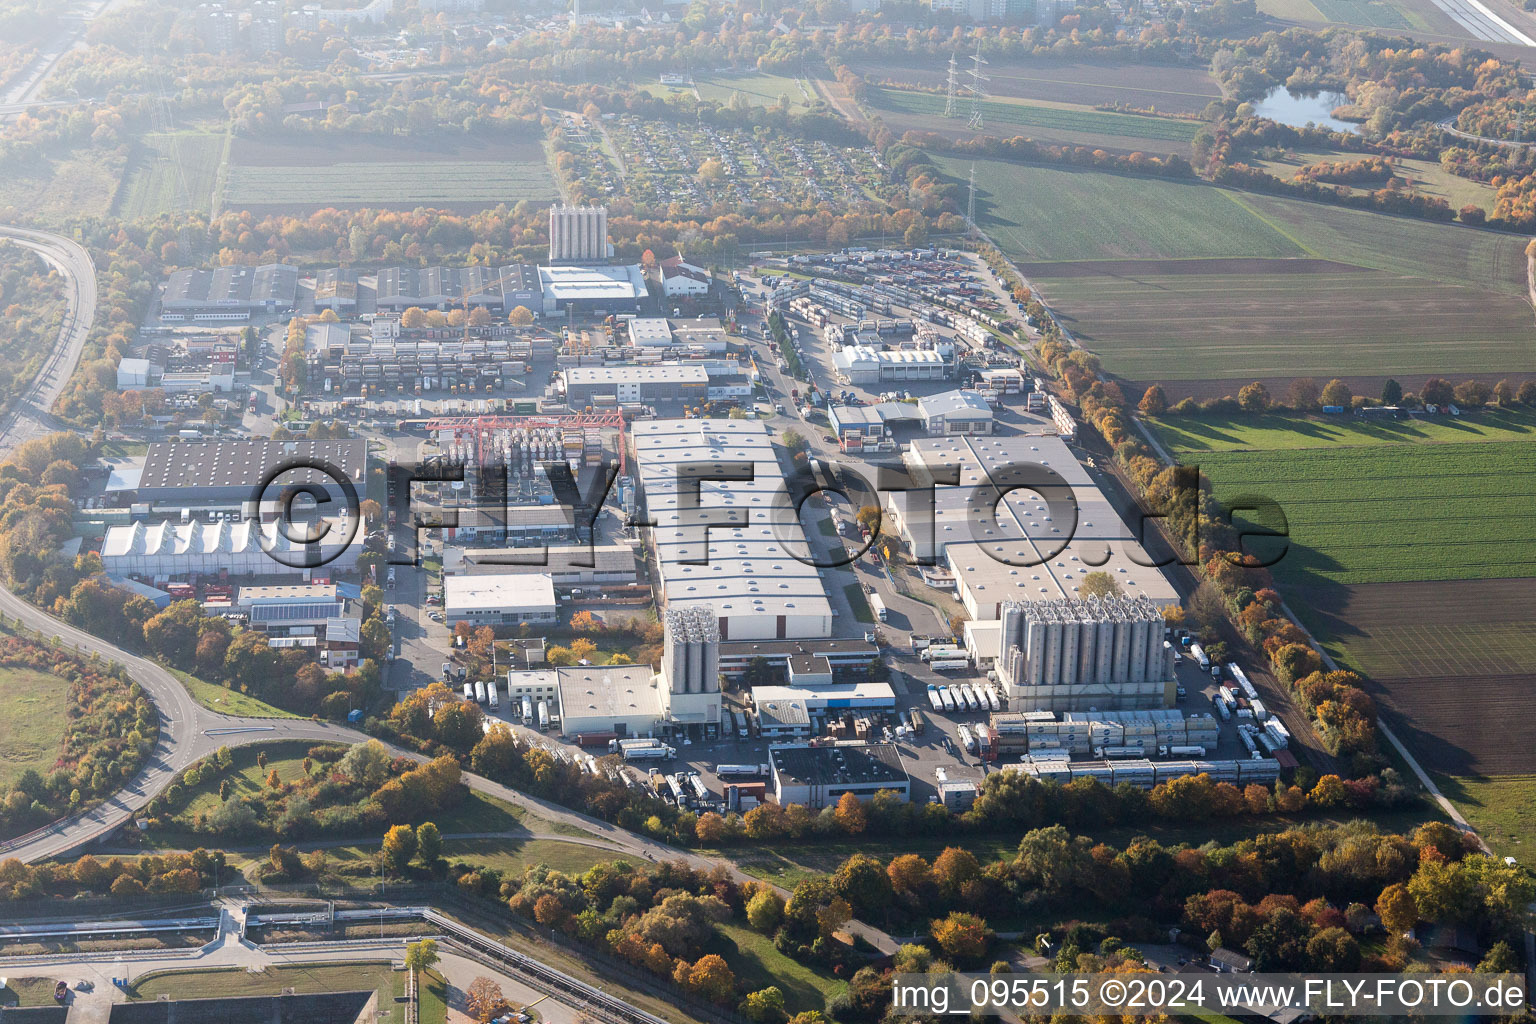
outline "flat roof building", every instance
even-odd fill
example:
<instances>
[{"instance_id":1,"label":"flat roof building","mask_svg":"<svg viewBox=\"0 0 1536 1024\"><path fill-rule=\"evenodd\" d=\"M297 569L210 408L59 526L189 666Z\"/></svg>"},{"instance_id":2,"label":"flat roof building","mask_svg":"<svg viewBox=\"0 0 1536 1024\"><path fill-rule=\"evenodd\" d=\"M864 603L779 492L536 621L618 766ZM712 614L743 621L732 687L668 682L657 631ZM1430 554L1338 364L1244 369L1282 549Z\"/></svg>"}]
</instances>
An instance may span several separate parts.
<instances>
[{"instance_id":1,"label":"flat roof building","mask_svg":"<svg viewBox=\"0 0 1536 1024\"><path fill-rule=\"evenodd\" d=\"M943 436L952 434L989 435L993 433L994 417L992 409L977 391L961 389L921 398L916 402L926 430L931 435Z\"/></svg>"},{"instance_id":2,"label":"flat roof building","mask_svg":"<svg viewBox=\"0 0 1536 1024\"><path fill-rule=\"evenodd\" d=\"M832 683L824 682L803 686L757 686L750 688L754 704L760 704L765 702L794 700L803 702L809 714L820 717L827 713L854 710L887 710L895 708L895 693L888 683L866 681L857 683Z\"/></svg>"},{"instance_id":3,"label":"flat roof building","mask_svg":"<svg viewBox=\"0 0 1536 1024\"><path fill-rule=\"evenodd\" d=\"M450 575L549 574L555 586L594 584L628 585L637 581L636 551L628 544L566 545L561 544L529 548L473 548L449 547L443 551L443 573Z\"/></svg>"},{"instance_id":4,"label":"flat roof building","mask_svg":"<svg viewBox=\"0 0 1536 1024\"><path fill-rule=\"evenodd\" d=\"M108 527L102 540L101 555L104 570L112 575L167 579L195 576L283 576L305 572L306 567L348 571L354 568L364 546L361 530L354 530L349 543L345 543L346 531L333 521L329 532L318 543L298 544L288 540L276 522L260 523L250 520L226 520L212 524L194 519L182 524L168 521Z\"/></svg>"},{"instance_id":5,"label":"flat roof building","mask_svg":"<svg viewBox=\"0 0 1536 1024\"><path fill-rule=\"evenodd\" d=\"M558 620L558 609L551 578L548 574L449 575L443 578L445 620L450 627L462 621L475 625L506 625L524 622L549 623Z\"/></svg>"},{"instance_id":6,"label":"flat roof building","mask_svg":"<svg viewBox=\"0 0 1536 1024\"><path fill-rule=\"evenodd\" d=\"M790 503L770 432L761 421L710 419L637 420L632 427L637 477L644 499L659 568L658 597L664 607L709 605L719 618L721 641L825 638L832 632L832 609L795 510ZM751 479L709 480L709 476L750 474Z\"/></svg>"},{"instance_id":7,"label":"flat roof building","mask_svg":"<svg viewBox=\"0 0 1536 1024\"><path fill-rule=\"evenodd\" d=\"M570 310L578 312L595 313L599 311L610 313L638 312L640 302L649 295L640 265L634 264L609 266L545 266L538 269L544 312L550 314Z\"/></svg>"},{"instance_id":8,"label":"flat roof building","mask_svg":"<svg viewBox=\"0 0 1536 1024\"><path fill-rule=\"evenodd\" d=\"M777 641L773 640L726 642L720 644L719 663L721 673L729 678L737 678L759 657L770 666L787 669L791 657L808 656L824 659L836 670L843 668L863 670L879 657L879 648L869 641L861 638L811 638L813 639Z\"/></svg>"},{"instance_id":9,"label":"flat roof building","mask_svg":"<svg viewBox=\"0 0 1536 1024\"><path fill-rule=\"evenodd\" d=\"M563 371L563 381L568 405L574 410L601 404L658 404L671 403L700 404L708 398L709 374L706 368L696 363L661 364L572 367Z\"/></svg>"},{"instance_id":10,"label":"flat roof building","mask_svg":"<svg viewBox=\"0 0 1536 1024\"><path fill-rule=\"evenodd\" d=\"M267 264L259 266L225 266L210 270L186 269L173 272L169 277L161 299L161 320L168 323L191 322L205 323L242 322L257 314L291 312L295 307L298 276L297 267L282 264Z\"/></svg>"},{"instance_id":11,"label":"flat roof building","mask_svg":"<svg viewBox=\"0 0 1536 1024\"><path fill-rule=\"evenodd\" d=\"M815 809L835 805L844 793L852 793L861 800L868 800L878 792L890 792L905 800L910 798L910 779L895 745L881 744L840 744L833 746L786 745L771 747L769 753L775 797L780 806L796 803Z\"/></svg>"},{"instance_id":12,"label":"flat roof building","mask_svg":"<svg viewBox=\"0 0 1536 1024\"><path fill-rule=\"evenodd\" d=\"M612 731L622 736L654 735L661 724L663 716L660 688L654 673L649 666L633 665L629 666L572 666L558 669L559 705L562 733L569 737L581 733Z\"/></svg>"},{"instance_id":13,"label":"flat roof building","mask_svg":"<svg viewBox=\"0 0 1536 1024\"><path fill-rule=\"evenodd\" d=\"M283 486L306 484L321 487L336 505L324 511L339 510L346 502L345 489L338 480L310 466L323 465L332 467L355 486L358 502L366 497L366 441L361 439L331 440L254 440L156 442L151 444L134 471L119 472L118 489L134 491L139 501L167 504L184 503L195 506L241 503L258 497L262 482L285 467L295 467L274 478L266 500L276 500Z\"/></svg>"},{"instance_id":14,"label":"flat roof building","mask_svg":"<svg viewBox=\"0 0 1536 1024\"><path fill-rule=\"evenodd\" d=\"M473 266L460 268L436 267L390 267L379 270L376 277L376 305L378 309L400 311L411 307L442 310L467 304L471 308L506 311L521 305L536 313L542 308L542 289L537 268L527 264L513 264L500 267Z\"/></svg>"},{"instance_id":15,"label":"flat roof building","mask_svg":"<svg viewBox=\"0 0 1536 1024\"><path fill-rule=\"evenodd\" d=\"M638 348L666 348L674 344L671 326L665 317L635 317L628 322L628 333L630 344Z\"/></svg>"},{"instance_id":16,"label":"flat roof building","mask_svg":"<svg viewBox=\"0 0 1536 1024\"><path fill-rule=\"evenodd\" d=\"M847 345L833 354L834 367L851 383L859 385L903 381L944 379L949 375L950 367L944 356L934 349L908 349L886 350L867 345Z\"/></svg>"}]
</instances>

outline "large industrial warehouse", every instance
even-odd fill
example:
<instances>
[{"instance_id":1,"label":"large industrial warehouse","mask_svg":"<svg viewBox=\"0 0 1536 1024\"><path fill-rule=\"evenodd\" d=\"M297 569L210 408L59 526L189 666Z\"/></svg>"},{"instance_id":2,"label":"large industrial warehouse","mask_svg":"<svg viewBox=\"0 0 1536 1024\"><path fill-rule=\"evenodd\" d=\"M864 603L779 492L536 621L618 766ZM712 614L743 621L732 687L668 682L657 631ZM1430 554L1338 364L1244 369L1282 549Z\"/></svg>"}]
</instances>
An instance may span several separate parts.
<instances>
[{"instance_id":1,"label":"large industrial warehouse","mask_svg":"<svg viewBox=\"0 0 1536 1024\"><path fill-rule=\"evenodd\" d=\"M297 268L283 264L269 264L260 266L226 266L211 270L183 269L170 274L161 299L161 321L167 323L238 323L248 321L254 314L291 312L295 306L298 278Z\"/></svg>"},{"instance_id":2,"label":"large industrial warehouse","mask_svg":"<svg viewBox=\"0 0 1536 1024\"><path fill-rule=\"evenodd\" d=\"M286 576L304 572L305 566L346 572L354 568L364 546L360 531L354 531L349 543L345 543L347 531L332 521L332 529L317 544L301 545L289 541L276 522L258 524L252 520L208 523L196 519L183 523L168 521L108 527L101 546L102 567L110 575L162 580L201 576Z\"/></svg>"},{"instance_id":3,"label":"large industrial warehouse","mask_svg":"<svg viewBox=\"0 0 1536 1024\"><path fill-rule=\"evenodd\" d=\"M896 745L883 744L814 746L783 745L771 748L769 753L775 798L781 807L795 802L814 809L835 805L843 794L851 793L861 800L871 799L877 792L889 792L903 800L910 797L910 780Z\"/></svg>"},{"instance_id":4,"label":"large industrial warehouse","mask_svg":"<svg viewBox=\"0 0 1536 1024\"><path fill-rule=\"evenodd\" d=\"M782 474L768 429L761 423L744 419L641 420L632 425L638 478L652 522L659 569L659 597L666 608L710 605L718 616L721 640L804 639L830 636L833 611L795 512L787 505ZM690 468L750 466L753 479L694 484L678 478Z\"/></svg>"},{"instance_id":5,"label":"large industrial warehouse","mask_svg":"<svg viewBox=\"0 0 1536 1024\"><path fill-rule=\"evenodd\" d=\"M887 492L883 511L917 557L948 565L954 577L957 595L974 621L996 620L1005 601L1056 600L1076 597L1084 575L1097 571L1112 575L1122 595L1147 597L1161 605L1178 603L1177 592L1136 541L1134 531L1120 517L1062 438L1046 434L1002 437L954 436L913 440L903 452L903 461L914 479L957 480L959 485Z\"/></svg>"},{"instance_id":6,"label":"large industrial warehouse","mask_svg":"<svg viewBox=\"0 0 1536 1024\"><path fill-rule=\"evenodd\" d=\"M330 467L353 486L359 503L366 497L366 440L357 439L333 440L259 440L181 441L150 444L145 456L120 463L107 489L112 492L131 492L135 501L184 506L236 505L259 497L263 481L286 467L294 467L274 478L266 500L276 500L284 486L309 485L322 488L336 506L323 508L325 513L339 512L348 499L342 481L312 466Z\"/></svg>"}]
</instances>

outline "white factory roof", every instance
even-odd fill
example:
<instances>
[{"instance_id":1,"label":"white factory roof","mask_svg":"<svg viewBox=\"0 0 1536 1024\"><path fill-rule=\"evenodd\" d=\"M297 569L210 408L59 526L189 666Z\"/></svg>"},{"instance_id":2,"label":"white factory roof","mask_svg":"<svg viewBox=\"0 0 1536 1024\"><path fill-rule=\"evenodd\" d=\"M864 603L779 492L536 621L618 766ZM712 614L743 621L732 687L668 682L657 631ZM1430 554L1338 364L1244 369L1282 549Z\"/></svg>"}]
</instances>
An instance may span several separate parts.
<instances>
[{"instance_id":1,"label":"white factory roof","mask_svg":"<svg viewBox=\"0 0 1536 1024\"><path fill-rule=\"evenodd\" d=\"M443 553L443 569L446 574L468 573L475 574L527 574L580 572L611 573L636 572L635 551L629 544L558 544L539 547L481 548L447 547Z\"/></svg>"},{"instance_id":2,"label":"white factory roof","mask_svg":"<svg viewBox=\"0 0 1536 1024\"><path fill-rule=\"evenodd\" d=\"M104 559L131 556L225 555L299 552L317 545L291 542L274 522L259 524L251 520L225 521L214 523L193 520L187 523L167 521L153 524L139 523L107 528L100 552ZM325 553L341 546L347 532L332 522L332 528L318 544L320 550ZM354 535L351 543L361 544L361 535Z\"/></svg>"},{"instance_id":3,"label":"white factory roof","mask_svg":"<svg viewBox=\"0 0 1536 1024\"><path fill-rule=\"evenodd\" d=\"M1178 594L1159 568L1137 563L1120 544L1107 544L1101 541L1073 542L1055 556L1042 559L1047 550L1023 540L1007 544L987 545L970 543L949 545L944 553L960 588L972 591L979 607L992 617L996 604L1008 600L1029 601L1079 597L1078 589L1085 574L1097 571L1108 572L1126 597L1146 596L1161 605L1178 603ZM1017 564L1033 559L1034 565Z\"/></svg>"},{"instance_id":4,"label":"white factory roof","mask_svg":"<svg viewBox=\"0 0 1536 1024\"><path fill-rule=\"evenodd\" d=\"M299 603L307 601L336 600L337 588L333 585L298 584L300 585L244 586L238 590L237 604L243 606L262 602L285 603Z\"/></svg>"},{"instance_id":5,"label":"white factory roof","mask_svg":"<svg viewBox=\"0 0 1536 1024\"><path fill-rule=\"evenodd\" d=\"M461 608L552 609L556 607L552 578L547 574L507 574L446 576L443 579L445 610Z\"/></svg>"},{"instance_id":6,"label":"white factory roof","mask_svg":"<svg viewBox=\"0 0 1536 1024\"><path fill-rule=\"evenodd\" d=\"M583 367L571 367L564 371L567 386L596 386L615 383L675 383L707 385L709 374L704 366L693 363L644 364Z\"/></svg>"},{"instance_id":7,"label":"white factory roof","mask_svg":"<svg viewBox=\"0 0 1536 1024\"><path fill-rule=\"evenodd\" d=\"M641 268L637 265L541 266L538 270L541 286L545 294L557 301L586 300L632 301L648 294Z\"/></svg>"},{"instance_id":8,"label":"white factory roof","mask_svg":"<svg viewBox=\"0 0 1536 1024\"><path fill-rule=\"evenodd\" d=\"M638 716L661 716L660 698L651 667L642 665L618 666L565 667L557 669L562 718L568 722L586 718L630 718Z\"/></svg>"},{"instance_id":9,"label":"white factory roof","mask_svg":"<svg viewBox=\"0 0 1536 1024\"><path fill-rule=\"evenodd\" d=\"M657 346L666 346L673 343L671 327L667 319L660 317L637 317L629 322L629 335L632 343L640 347Z\"/></svg>"},{"instance_id":10,"label":"white factory roof","mask_svg":"<svg viewBox=\"0 0 1536 1024\"><path fill-rule=\"evenodd\" d=\"M869 345L854 345L844 347L834 354L834 363L840 367L846 368L856 364L880 363L906 365L924 365L939 366L944 364L943 356L935 349L900 349L892 350L878 349Z\"/></svg>"},{"instance_id":11,"label":"white factory roof","mask_svg":"<svg viewBox=\"0 0 1536 1024\"><path fill-rule=\"evenodd\" d=\"M917 474L931 472L935 480L945 480L944 472L958 472L958 486L939 485L931 492L934 511L933 539L937 553L951 543L997 543L1030 538L1040 541L1043 551L1050 552L1068 540L1122 542L1139 551L1132 528L1124 523L1064 441L1055 435L1009 437L949 437L914 440L903 454L903 461ZM886 502L904 521L928 500L926 491L890 492ZM1042 493L1019 485L1036 471L1039 466L1037 479L1046 484L1048 470L1070 487L1070 495L1055 484Z\"/></svg>"},{"instance_id":12,"label":"white factory roof","mask_svg":"<svg viewBox=\"0 0 1536 1024\"><path fill-rule=\"evenodd\" d=\"M809 545L787 496L770 434L762 423L748 420L696 419L688 420L641 420L632 425L639 481L644 491L667 600L710 603L720 615L748 614L830 616L831 609L819 571L809 561ZM753 479L736 481L700 481L696 498L691 494L692 483L679 483L679 470L699 467L700 471L749 464Z\"/></svg>"},{"instance_id":13,"label":"white factory roof","mask_svg":"<svg viewBox=\"0 0 1536 1024\"><path fill-rule=\"evenodd\" d=\"M894 689L888 683L867 681L852 683L827 683L805 686L764 685L751 687L752 702L759 707L769 701L786 703L799 701L812 708L857 706L848 702L866 704L871 701L895 701Z\"/></svg>"},{"instance_id":14,"label":"white factory roof","mask_svg":"<svg viewBox=\"0 0 1536 1024\"><path fill-rule=\"evenodd\" d=\"M922 414L926 418L942 415L947 418L957 418L981 420L991 419L993 415L992 409L978 391L959 389L931 396L919 398L918 407Z\"/></svg>"}]
</instances>

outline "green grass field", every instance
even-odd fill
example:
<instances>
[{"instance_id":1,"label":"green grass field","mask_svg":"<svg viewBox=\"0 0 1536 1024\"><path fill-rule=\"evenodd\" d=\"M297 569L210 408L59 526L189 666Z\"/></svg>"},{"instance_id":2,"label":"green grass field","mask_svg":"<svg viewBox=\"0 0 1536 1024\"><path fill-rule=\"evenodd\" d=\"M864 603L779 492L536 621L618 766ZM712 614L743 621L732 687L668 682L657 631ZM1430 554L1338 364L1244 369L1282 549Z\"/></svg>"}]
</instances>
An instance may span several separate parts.
<instances>
[{"instance_id":1,"label":"green grass field","mask_svg":"<svg viewBox=\"0 0 1536 1024\"><path fill-rule=\"evenodd\" d=\"M58 979L45 977L17 978L13 977L8 979L4 987L0 989L0 1005L31 1007L55 1006L53 995Z\"/></svg>"},{"instance_id":2,"label":"green grass field","mask_svg":"<svg viewBox=\"0 0 1536 1024\"><path fill-rule=\"evenodd\" d=\"M778 105L782 96L788 96L790 109L794 111L805 111L818 99L814 87L807 79L769 74L754 74L741 76L703 77L695 79L699 94L703 99L729 105L738 93L754 106L771 107Z\"/></svg>"},{"instance_id":3,"label":"green grass field","mask_svg":"<svg viewBox=\"0 0 1536 1024\"><path fill-rule=\"evenodd\" d=\"M810 1010L825 1012L827 1003L847 986L843 981L823 975L778 951L770 938L741 923L728 922L717 927L717 937L708 945L708 951L718 953L726 959L745 990L752 991L775 984L784 992L787 1010L791 1015Z\"/></svg>"},{"instance_id":4,"label":"green grass field","mask_svg":"<svg viewBox=\"0 0 1536 1024\"><path fill-rule=\"evenodd\" d=\"M1201 453L1197 464L1212 481L1217 499L1227 501L1243 496L1265 496L1280 504L1289 523L1290 550L1272 570L1283 580L1300 584L1482 579L1528 576L1536 551L1536 514L1531 513L1536 484L1524 471L1536 457L1536 442L1506 441L1441 445L1366 446Z\"/></svg>"},{"instance_id":5,"label":"green grass field","mask_svg":"<svg viewBox=\"0 0 1536 1024\"><path fill-rule=\"evenodd\" d=\"M983 119L990 125L1016 125L1023 128L1039 128L1098 136L1108 136L1173 142L1183 145L1192 140L1201 124L1190 120L1101 111L1090 108L1047 104L1017 99L984 99L982 103ZM946 103L945 97L933 93L874 87L869 90L870 102L873 107L908 114L933 115L942 114Z\"/></svg>"},{"instance_id":6,"label":"green grass field","mask_svg":"<svg viewBox=\"0 0 1536 1024\"><path fill-rule=\"evenodd\" d=\"M1347 263L1435 283L1471 285L1490 292L1524 298L1526 291L1524 246L1527 240L1521 236L1277 197L1230 193L1237 202L1291 241L1305 255Z\"/></svg>"},{"instance_id":7,"label":"green grass field","mask_svg":"<svg viewBox=\"0 0 1536 1024\"><path fill-rule=\"evenodd\" d=\"M180 680L197 703L210 710L231 715L290 719L303 717L268 704L256 698L232 689L207 682L178 669L171 668L171 672Z\"/></svg>"},{"instance_id":8,"label":"green grass field","mask_svg":"<svg viewBox=\"0 0 1536 1024\"><path fill-rule=\"evenodd\" d=\"M116 149L109 151L81 148L71 156L52 158L40 155L28 162L24 170L10 171L0 178L0 216L23 216L29 219L59 221L73 217L106 216L110 214L124 171L124 160Z\"/></svg>"},{"instance_id":9,"label":"green grass field","mask_svg":"<svg viewBox=\"0 0 1536 1024\"><path fill-rule=\"evenodd\" d=\"M1247 257L1285 257L1305 255L1298 244L1234 198L1234 193L1200 184L1123 176L1070 168L1034 166L997 160L977 160L978 222L1010 257L1025 261ZM958 158L935 158L942 171L955 182L966 182L972 161Z\"/></svg>"},{"instance_id":10,"label":"green grass field","mask_svg":"<svg viewBox=\"0 0 1536 1024\"><path fill-rule=\"evenodd\" d=\"M417 1024L445 1024L448 1008L448 981L436 970L426 970L418 980L417 999Z\"/></svg>"},{"instance_id":11,"label":"green grass field","mask_svg":"<svg viewBox=\"0 0 1536 1024\"><path fill-rule=\"evenodd\" d=\"M1435 776L1436 785L1457 807L1498 856L1514 856L1529 866L1536 857L1536 852L1527 852L1525 847L1536 844L1536 775L1512 775L1492 778L1478 778Z\"/></svg>"},{"instance_id":12,"label":"green grass field","mask_svg":"<svg viewBox=\"0 0 1536 1024\"><path fill-rule=\"evenodd\" d=\"M1101 356L1109 373L1136 382L1350 375L1509 375L1536 371L1536 328L1525 291L1525 262L1519 237L1185 183L995 161L976 161L980 226L1016 261L1082 344ZM947 157L939 163L951 180L964 182L971 162Z\"/></svg>"},{"instance_id":13,"label":"green grass field","mask_svg":"<svg viewBox=\"0 0 1536 1024\"><path fill-rule=\"evenodd\" d=\"M68 682L60 677L29 669L7 668L0 671L0 792L8 792L10 784L29 768L45 775L58 758L68 722Z\"/></svg>"},{"instance_id":14,"label":"green grass field","mask_svg":"<svg viewBox=\"0 0 1536 1024\"><path fill-rule=\"evenodd\" d=\"M223 199L228 207L255 206L309 207L331 205L375 204L412 207L432 203L461 204L512 204L522 199L545 200L557 196L557 187L544 163L458 160L437 162L425 161L338 163L322 166L300 165L230 166Z\"/></svg>"},{"instance_id":15,"label":"green grass field","mask_svg":"<svg viewBox=\"0 0 1536 1024\"><path fill-rule=\"evenodd\" d=\"M1354 417L1332 416L1303 417L1282 412L1250 417L1169 416L1149 420L1164 446L1185 460L1212 452L1253 449L1268 450L1342 446L1374 446L1411 442L1427 444L1512 440L1536 440L1536 414L1521 410L1507 410L1491 407L1470 417L1419 418L1397 421L1368 421Z\"/></svg>"},{"instance_id":16,"label":"green grass field","mask_svg":"<svg viewBox=\"0 0 1536 1024\"><path fill-rule=\"evenodd\" d=\"M344 964L284 965L253 973L238 968L171 971L158 972L142 976L131 986L130 997L139 1000L155 1000L163 995L173 999L229 998L278 995L288 987L300 994L322 994L336 992L374 990L378 993L380 1010L390 1009L390 1019L397 1020L404 1017L404 1011L395 1004L404 998L405 971L394 971L388 962L361 962Z\"/></svg>"},{"instance_id":17,"label":"green grass field","mask_svg":"<svg viewBox=\"0 0 1536 1024\"><path fill-rule=\"evenodd\" d=\"M164 212L191 212L206 213L211 209L214 191L225 156L228 135L221 131L182 131L171 133L149 133L140 137L133 149L113 211L117 216L130 220L153 218Z\"/></svg>"},{"instance_id":18,"label":"green grass field","mask_svg":"<svg viewBox=\"0 0 1536 1024\"><path fill-rule=\"evenodd\" d=\"M493 868L506 873L519 874L529 866L540 864L573 875L581 874L598 864L625 858L620 851L550 839L512 840L506 839L466 839L445 842L444 855L449 860L462 860L468 863Z\"/></svg>"}]
</instances>

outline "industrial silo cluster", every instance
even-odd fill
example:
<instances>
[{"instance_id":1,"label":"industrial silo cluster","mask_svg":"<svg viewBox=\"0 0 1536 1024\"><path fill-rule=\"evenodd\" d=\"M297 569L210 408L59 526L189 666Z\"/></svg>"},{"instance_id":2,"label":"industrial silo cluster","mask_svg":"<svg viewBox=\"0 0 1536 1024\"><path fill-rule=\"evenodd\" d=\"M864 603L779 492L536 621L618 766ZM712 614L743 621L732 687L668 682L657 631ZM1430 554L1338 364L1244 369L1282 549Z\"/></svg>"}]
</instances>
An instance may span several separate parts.
<instances>
[{"instance_id":1,"label":"industrial silo cluster","mask_svg":"<svg viewBox=\"0 0 1536 1024\"><path fill-rule=\"evenodd\" d=\"M1172 706L1175 688L1172 651L1164 645L1164 622L1159 605L1145 596L1005 602L1001 609L1003 665L1002 675L1011 705L1016 710L1073 711L1095 709L1148 709Z\"/></svg>"}]
</instances>

